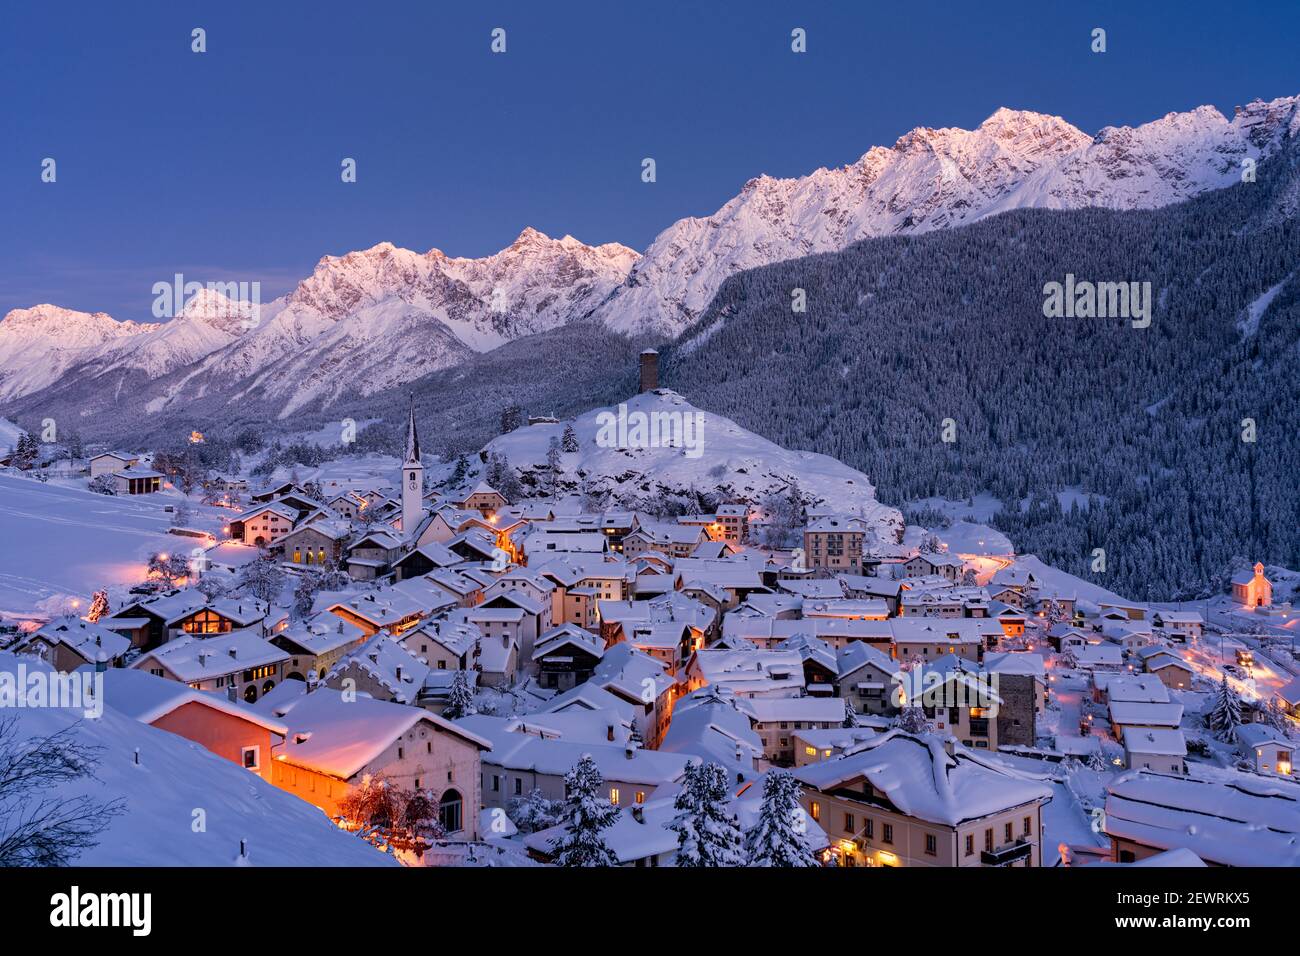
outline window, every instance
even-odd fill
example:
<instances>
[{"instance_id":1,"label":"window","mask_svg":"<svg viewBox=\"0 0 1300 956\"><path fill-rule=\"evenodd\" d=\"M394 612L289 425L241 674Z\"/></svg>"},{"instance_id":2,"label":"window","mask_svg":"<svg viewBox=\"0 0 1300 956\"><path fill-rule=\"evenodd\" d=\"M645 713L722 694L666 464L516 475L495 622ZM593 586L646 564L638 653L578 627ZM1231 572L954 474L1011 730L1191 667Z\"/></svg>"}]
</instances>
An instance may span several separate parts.
<instances>
[{"instance_id":1,"label":"window","mask_svg":"<svg viewBox=\"0 0 1300 956\"><path fill-rule=\"evenodd\" d=\"M965 856L971 856L974 854L974 838L973 834L967 834L965 837Z\"/></svg>"},{"instance_id":2,"label":"window","mask_svg":"<svg viewBox=\"0 0 1300 956\"><path fill-rule=\"evenodd\" d=\"M646 795L644 791L637 791L635 794L635 803L638 805L644 804Z\"/></svg>"},{"instance_id":3,"label":"window","mask_svg":"<svg viewBox=\"0 0 1300 956\"><path fill-rule=\"evenodd\" d=\"M810 746L805 746L805 752L807 756L815 757L817 754L817 748Z\"/></svg>"},{"instance_id":4,"label":"window","mask_svg":"<svg viewBox=\"0 0 1300 956\"><path fill-rule=\"evenodd\" d=\"M1004 830L1004 842L1010 843L1013 839L1013 824L1010 822L1006 822Z\"/></svg>"},{"instance_id":5,"label":"window","mask_svg":"<svg viewBox=\"0 0 1300 956\"><path fill-rule=\"evenodd\" d=\"M870 840L874 838L874 821L868 817L864 822L864 835L865 839Z\"/></svg>"},{"instance_id":6,"label":"window","mask_svg":"<svg viewBox=\"0 0 1300 956\"><path fill-rule=\"evenodd\" d=\"M812 801L810 805L811 815L814 821L820 821L820 804L816 801Z\"/></svg>"},{"instance_id":7,"label":"window","mask_svg":"<svg viewBox=\"0 0 1300 956\"><path fill-rule=\"evenodd\" d=\"M491 788L493 792L499 792L500 788L500 779L498 775L493 774L491 778L492 782Z\"/></svg>"},{"instance_id":8,"label":"window","mask_svg":"<svg viewBox=\"0 0 1300 956\"><path fill-rule=\"evenodd\" d=\"M935 835L931 834L925 834L925 854L931 856L937 856L937 839Z\"/></svg>"},{"instance_id":9,"label":"window","mask_svg":"<svg viewBox=\"0 0 1300 956\"><path fill-rule=\"evenodd\" d=\"M1027 838L1032 833L1031 818L1027 816L1023 820L1023 833Z\"/></svg>"},{"instance_id":10,"label":"window","mask_svg":"<svg viewBox=\"0 0 1300 956\"><path fill-rule=\"evenodd\" d=\"M610 788L610 803L616 806L620 804L620 792L618 788Z\"/></svg>"},{"instance_id":11,"label":"window","mask_svg":"<svg viewBox=\"0 0 1300 956\"><path fill-rule=\"evenodd\" d=\"M243 767L250 770L257 770L260 766L260 748L256 746L242 748L241 753L241 759Z\"/></svg>"},{"instance_id":12,"label":"window","mask_svg":"<svg viewBox=\"0 0 1300 956\"><path fill-rule=\"evenodd\" d=\"M993 830L990 828L985 830L985 852L992 852L993 848Z\"/></svg>"},{"instance_id":13,"label":"window","mask_svg":"<svg viewBox=\"0 0 1300 956\"><path fill-rule=\"evenodd\" d=\"M458 791L449 788L442 796L439 802L439 821L444 831L452 833L462 830L462 798Z\"/></svg>"},{"instance_id":14,"label":"window","mask_svg":"<svg viewBox=\"0 0 1300 956\"><path fill-rule=\"evenodd\" d=\"M522 795L522 778L517 777L514 782L514 791L515 795Z\"/></svg>"},{"instance_id":15,"label":"window","mask_svg":"<svg viewBox=\"0 0 1300 956\"><path fill-rule=\"evenodd\" d=\"M892 824L885 823L882 828L882 835L883 841L887 844L893 844L893 828Z\"/></svg>"}]
</instances>

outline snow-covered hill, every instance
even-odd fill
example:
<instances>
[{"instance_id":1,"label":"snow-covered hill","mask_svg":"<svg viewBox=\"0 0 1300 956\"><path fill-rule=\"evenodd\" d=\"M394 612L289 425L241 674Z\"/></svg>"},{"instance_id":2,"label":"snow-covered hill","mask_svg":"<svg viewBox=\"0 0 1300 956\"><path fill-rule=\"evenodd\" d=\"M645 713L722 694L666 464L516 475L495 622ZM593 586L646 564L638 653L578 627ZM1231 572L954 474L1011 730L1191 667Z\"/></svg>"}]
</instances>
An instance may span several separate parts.
<instances>
[{"instance_id":1,"label":"snow-covered hill","mask_svg":"<svg viewBox=\"0 0 1300 956\"><path fill-rule=\"evenodd\" d=\"M791 179L758 176L711 217L681 219L659 235L619 289L594 314L615 329L679 332L700 315L726 277L741 270L819 252L835 251L863 238L901 233L917 233L959 225L1014 208L1153 208L1240 181L1244 160L1264 158L1300 130L1299 96L1238 108L1231 122L1210 105L1165 117L1137 127L1105 128L1092 138L1058 117L1000 108L975 130L916 128L899 139L892 148L874 147L852 165Z\"/></svg>"},{"instance_id":2,"label":"snow-covered hill","mask_svg":"<svg viewBox=\"0 0 1300 956\"><path fill-rule=\"evenodd\" d=\"M500 455L535 488L544 487L550 441L562 439L566 425L572 425L580 449L561 455L561 490L609 493L615 503L663 497L687 498L692 492L710 493L720 489L726 498L760 504L767 495L783 493L796 481L809 507L859 515L875 525L882 540L895 540L905 526L900 511L877 502L874 487L866 475L822 454L787 450L745 429L725 417L695 408L682 396L666 388L633 396L624 404L629 436L638 421L680 423L686 440L675 447L620 447L603 440L621 412L618 407L594 409L566 423L543 423L522 427L492 440L483 450L484 456Z\"/></svg>"},{"instance_id":3,"label":"snow-covered hill","mask_svg":"<svg viewBox=\"0 0 1300 956\"><path fill-rule=\"evenodd\" d=\"M19 744L64 731L84 746L100 748L94 777L61 784L43 796L66 800L84 795L99 804L121 799L125 808L96 839L97 844L74 862L86 866L393 866L394 860L335 827L319 809L267 783L246 770L181 737L153 728L113 709L111 698L98 718L86 718L79 708L9 707ZM31 674L50 667L33 659L0 652L0 671L17 675L20 662ZM202 810L205 829L195 832L196 810ZM246 840L247 861L239 860L240 840Z\"/></svg>"}]
</instances>

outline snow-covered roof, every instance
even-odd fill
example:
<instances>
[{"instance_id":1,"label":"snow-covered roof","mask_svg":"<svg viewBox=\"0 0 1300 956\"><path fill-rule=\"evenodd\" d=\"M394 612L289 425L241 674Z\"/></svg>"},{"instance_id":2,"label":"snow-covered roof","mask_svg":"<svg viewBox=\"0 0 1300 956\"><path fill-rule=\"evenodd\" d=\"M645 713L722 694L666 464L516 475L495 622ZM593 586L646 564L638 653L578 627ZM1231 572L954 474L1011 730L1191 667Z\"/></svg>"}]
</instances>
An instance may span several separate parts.
<instances>
[{"instance_id":1,"label":"snow-covered roof","mask_svg":"<svg viewBox=\"0 0 1300 956\"><path fill-rule=\"evenodd\" d=\"M1032 676L1041 681L1045 679L1046 673L1045 662L1041 654L1024 652L999 652L986 654L983 663L983 669L988 673Z\"/></svg>"},{"instance_id":2,"label":"snow-covered roof","mask_svg":"<svg viewBox=\"0 0 1300 956\"><path fill-rule=\"evenodd\" d=\"M1182 730L1177 728L1147 727L1130 727L1124 732L1123 742L1125 750L1133 754L1185 757L1187 752L1186 743Z\"/></svg>"},{"instance_id":3,"label":"snow-covered roof","mask_svg":"<svg viewBox=\"0 0 1300 956\"><path fill-rule=\"evenodd\" d=\"M824 792L839 789L857 780L866 780L901 812L921 820L951 826L1051 797L1045 776L1013 771L948 739L949 753L944 740L934 735L916 736L894 729L865 741L840 756L795 769L794 776L803 783Z\"/></svg>"},{"instance_id":4,"label":"snow-covered roof","mask_svg":"<svg viewBox=\"0 0 1300 956\"><path fill-rule=\"evenodd\" d=\"M325 654L349 644L355 644L365 637L365 631L355 624L327 611L322 612L273 634L272 642L280 640L290 641L310 654Z\"/></svg>"},{"instance_id":5,"label":"snow-covered roof","mask_svg":"<svg viewBox=\"0 0 1300 956\"><path fill-rule=\"evenodd\" d=\"M566 774L585 755L591 755L604 779L655 786L668 784L680 779L689 758L683 755L623 746L540 737L512 732L494 737L491 751L482 755L482 760L511 770L558 776Z\"/></svg>"},{"instance_id":6,"label":"snow-covered roof","mask_svg":"<svg viewBox=\"0 0 1300 956\"><path fill-rule=\"evenodd\" d=\"M842 722L846 713L844 699L832 697L764 697L742 698L737 701L737 707L759 723L786 722Z\"/></svg>"},{"instance_id":7,"label":"snow-covered roof","mask_svg":"<svg viewBox=\"0 0 1300 956\"><path fill-rule=\"evenodd\" d=\"M299 698L284 718L289 730L284 743L275 748L274 759L345 780L352 777L381 755L399 737L423 720L439 731L454 734L486 750L490 748L491 742L448 720L421 708L359 696L344 701L341 692L326 687L319 687Z\"/></svg>"},{"instance_id":8,"label":"snow-covered roof","mask_svg":"<svg viewBox=\"0 0 1300 956\"><path fill-rule=\"evenodd\" d=\"M1239 725L1236 730L1236 735L1239 742L1244 746L1253 748L1268 744L1278 744L1290 747L1296 743L1278 729L1263 723L1250 723Z\"/></svg>"},{"instance_id":9,"label":"snow-covered roof","mask_svg":"<svg viewBox=\"0 0 1300 956\"><path fill-rule=\"evenodd\" d=\"M376 627L383 627L396 623L414 615L419 615L425 612L424 605L404 592L390 587L367 593L349 600L337 602L327 609L332 612L341 609L361 618Z\"/></svg>"},{"instance_id":10,"label":"snow-covered roof","mask_svg":"<svg viewBox=\"0 0 1300 956\"><path fill-rule=\"evenodd\" d=\"M1105 830L1109 836L1161 849L1188 849L1207 862L1233 866L1300 866L1300 787L1289 781L1224 770L1221 779L1212 780L1142 771L1122 774L1109 785L1105 808Z\"/></svg>"},{"instance_id":11,"label":"snow-covered roof","mask_svg":"<svg viewBox=\"0 0 1300 956\"><path fill-rule=\"evenodd\" d=\"M666 673L664 663L627 643L619 643L607 649L593 670L593 675L587 683L601 687L621 696L625 700L644 704L646 691L653 690L656 699L674 685L674 680Z\"/></svg>"},{"instance_id":12,"label":"snow-covered roof","mask_svg":"<svg viewBox=\"0 0 1300 956\"><path fill-rule=\"evenodd\" d=\"M1179 727L1184 709L1183 704L1175 702L1162 703L1118 701L1112 700L1108 706L1111 723L1126 726L1125 735L1129 732L1128 727Z\"/></svg>"},{"instance_id":13,"label":"snow-covered roof","mask_svg":"<svg viewBox=\"0 0 1300 956\"><path fill-rule=\"evenodd\" d=\"M764 750L762 740L753 729L750 718L738 710L734 699L719 692L718 688L704 687L678 700L674 706L672 720L660 746L661 751L683 754L722 764L726 768L747 778L752 777L756 758L762 758Z\"/></svg>"},{"instance_id":14,"label":"snow-covered roof","mask_svg":"<svg viewBox=\"0 0 1300 956\"><path fill-rule=\"evenodd\" d=\"M605 650L604 642L595 635L573 624L564 624L546 631L537 638L533 657L534 661L551 655L565 647L574 647L596 657L601 657Z\"/></svg>"},{"instance_id":15,"label":"snow-covered roof","mask_svg":"<svg viewBox=\"0 0 1300 956\"><path fill-rule=\"evenodd\" d=\"M383 687L400 703L415 703L429 669L428 665L418 659L396 640L383 631L371 637L366 643L338 660L323 680L332 686L350 671L359 671Z\"/></svg>"},{"instance_id":16,"label":"snow-covered roof","mask_svg":"<svg viewBox=\"0 0 1300 956\"><path fill-rule=\"evenodd\" d=\"M38 630L21 638L15 645L14 649L21 649L40 637L50 644L63 644L92 664L101 658L109 662L123 655L131 646L130 640L107 628L74 616L68 616L50 621Z\"/></svg>"},{"instance_id":17,"label":"snow-covered roof","mask_svg":"<svg viewBox=\"0 0 1300 956\"><path fill-rule=\"evenodd\" d=\"M151 724L187 704L194 703L255 724L275 734L282 736L287 733L287 727L283 722L240 702L230 700L225 695L195 690L183 683L150 674L142 670L127 668L109 668L103 672L105 705L144 723ZM83 671L93 669L88 665Z\"/></svg>"},{"instance_id":18,"label":"snow-covered roof","mask_svg":"<svg viewBox=\"0 0 1300 956\"><path fill-rule=\"evenodd\" d=\"M177 679L190 683L211 679L247 669L276 664L288 659L290 655L252 631L241 630L205 637L185 636L176 638L140 656L129 666L147 671L153 666L160 666L171 672Z\"/></svg>"},{"instance_id":19,"label":"snow-covered roof","mask_svg":"<svg viewBox=\"0 0 1300 956\"><path fill-rule=\"evenodd\" d=\"M1099 674L1094 679L1098 689L1104 693L1109 701L1144 703L1166 703L1170 700L1167 686L1154 674Z\"/></svg>"}]
</instances>

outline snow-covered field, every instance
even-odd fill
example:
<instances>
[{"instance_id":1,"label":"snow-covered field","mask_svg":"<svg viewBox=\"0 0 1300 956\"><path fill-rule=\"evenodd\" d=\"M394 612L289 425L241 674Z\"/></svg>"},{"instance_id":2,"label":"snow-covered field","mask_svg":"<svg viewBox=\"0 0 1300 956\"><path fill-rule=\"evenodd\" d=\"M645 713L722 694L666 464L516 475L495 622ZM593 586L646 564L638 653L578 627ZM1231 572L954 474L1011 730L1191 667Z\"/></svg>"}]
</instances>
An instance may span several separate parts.
<instances>
[{"instance_id":1,"label":"snow-covered field","mask_svg":"<svg viewBox=\"0 0 1300 956\"><path fill-rule=\"evenodd\" d=\"M0 613L26 614L62 601L65 596L86 601L96 588L114 585L135 585L145 578L147 559L151 553L187 550L207 541L168 534L174 517L163 508L180 500L169 495L107 496L91 493L71 482L46 482L0 474L0 607ZM205 528L217 525L222 511L193 506L194 520L187 524Z\"/></svg>"}]
</instances>

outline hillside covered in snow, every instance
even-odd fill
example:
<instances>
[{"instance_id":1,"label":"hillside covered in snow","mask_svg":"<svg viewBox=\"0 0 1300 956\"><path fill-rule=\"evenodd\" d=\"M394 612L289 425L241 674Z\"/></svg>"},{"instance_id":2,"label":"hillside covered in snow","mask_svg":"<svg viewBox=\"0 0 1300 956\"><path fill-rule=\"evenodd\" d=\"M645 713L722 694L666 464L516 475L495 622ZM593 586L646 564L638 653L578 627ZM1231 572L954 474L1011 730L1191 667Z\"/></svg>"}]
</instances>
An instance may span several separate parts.
<instances>
[{"instance_id":1,"label":"hillside covered in snow","mask_svg":"<svg viewBox=\"0 0 1300 956\"><path fill-rule=\"evenodd\" d=\"M99 717L87 717L79 707L12 707L2 712L15 720L13 741L20 745L62 732L71 734L79 745L97 749L94 775L60 784L54 799L69 800L85 796L98 805L122 800L122 810L95 839L96 845L74 861L85 866L362 866L395 865L395 860L334 826L320 810L184 738L140 722L114 709L110 698ZM29 675L48 666L34 659L0 652L0 671L18 675L20 663ZM245 841L247 859L240 859L240 840Z\"/></svg>"},{"instance_id":2,"label":"hillside covered in snow","mask_svg":"<svg viewBox=\"0 0 1300 956\"><path fill-rule=\"evenodd\" d=\"M765 498L786 494L795 484L808 506L861 516L874 525L881 540L895 540L904 527L900 511L877 502L874 487L866 475L826 455L785 449L715 413L702 411L671 389L641 393L618 405L593 409L567 422L530 424L496 438L483 449L482 457L500 456L520 474L524 485L544 491L551 473L548 457L552 442L562 443L566 427L571 425L579 450L560 454L558 491L607 495L615 502L633 504L665 498L688 502L703 494L762 505ZM651 442L656 422L661 422L660 435L682 435L681 443L645 447L635 432L638 422L646 423ZM680 426L681 433L666 431Z\"/></svg>"}]
</instances>

